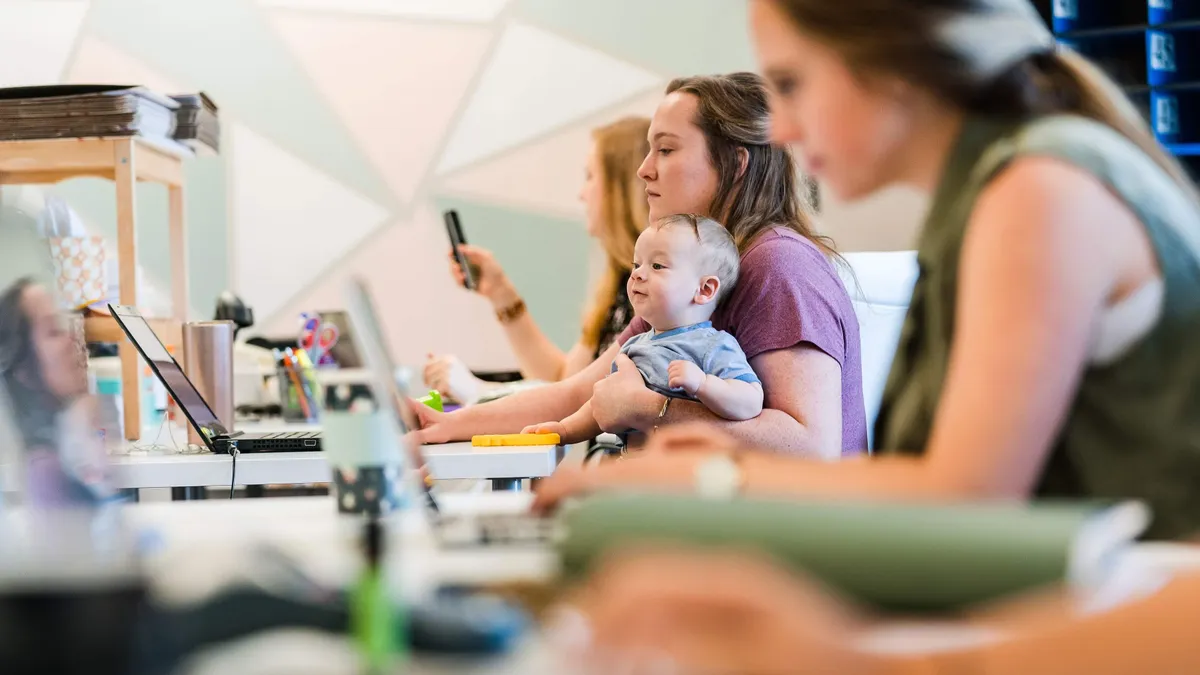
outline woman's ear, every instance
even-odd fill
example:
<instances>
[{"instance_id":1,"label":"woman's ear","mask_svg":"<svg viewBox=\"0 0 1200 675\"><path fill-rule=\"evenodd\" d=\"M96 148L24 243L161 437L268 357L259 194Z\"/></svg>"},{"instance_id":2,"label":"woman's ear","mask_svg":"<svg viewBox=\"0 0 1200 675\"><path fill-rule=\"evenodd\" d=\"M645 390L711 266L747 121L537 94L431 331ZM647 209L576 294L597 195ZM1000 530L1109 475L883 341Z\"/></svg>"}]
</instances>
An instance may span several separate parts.
<instances>
[{"instance_id":1,"label":"woman's ear","mask_svg":"<svg viewBox=\"0 0 1200 675\"><path fill-rule=\"evenodd\" d=\"M699 287L694 297L694 303L701 305L708 304L716 299L719 292L721 283L718 277L714 276L706 276L701 278Z\"/></svg>"},{"instance_id":2,"label":"woman's ear","mask_svg":"<svg viewBox=\"0 0 1200 675\"><path fill-rule=\"evenodd\" d=\"M744 176L748 168L749 153L747 148L739 146L736 149L739 165L737 175L737 180L741 180Z\"/></svg>"}]
</instances>

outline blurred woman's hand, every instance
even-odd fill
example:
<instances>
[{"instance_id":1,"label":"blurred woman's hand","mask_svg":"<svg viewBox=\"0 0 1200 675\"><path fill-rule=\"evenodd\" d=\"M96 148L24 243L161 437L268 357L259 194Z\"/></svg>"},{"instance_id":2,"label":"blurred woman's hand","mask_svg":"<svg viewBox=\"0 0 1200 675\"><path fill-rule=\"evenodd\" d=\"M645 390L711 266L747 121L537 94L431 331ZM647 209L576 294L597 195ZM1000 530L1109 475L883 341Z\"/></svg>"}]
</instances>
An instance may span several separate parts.
<instances>
[{"instance_id":1,"label":"blurred woman's hand","mask_svg":"<svg viewBox=\"0 0 1200 675\"><path fill-rule=\"evenodd\" d=\"M423 374L425 384L428 388L433 389L465 406L474 404L483 392L484 382L475 377L467 366L459 359L452 355L436 356L430 353L425 364Z\"/></svg>"},{"instance_id":2,"label":"blurred woman's hand","mask_svg":"<svg viewBox=\"0 0 1200 675\"><path fill-rule=\"evenodd\" d=\"M518 294L499 263L491 252L483 248L463 244L458 248L466 258L471 268L476 287L475 291L486 297L497 309L509 307L519 299ZM451 274L459 286L464 285L464 275L452 250L449 255Z\"/></svg>"},{"instance_id":3,"label":"blurred woman's hand","mask_svg":"<svg viewBox=\"0 0 1200 675\"><path fill-rule=\"evenodd\" d=\"M603 563L578 592L550 635L585 666L585 672L682 673L740 673L750 675L789 675L799 673L837 673L841 675L872 675L881 671L872 659L850 647L860 624L852 608L766 558L741 554L670 550L624 552Z\"/></svg>"}]
</instances>

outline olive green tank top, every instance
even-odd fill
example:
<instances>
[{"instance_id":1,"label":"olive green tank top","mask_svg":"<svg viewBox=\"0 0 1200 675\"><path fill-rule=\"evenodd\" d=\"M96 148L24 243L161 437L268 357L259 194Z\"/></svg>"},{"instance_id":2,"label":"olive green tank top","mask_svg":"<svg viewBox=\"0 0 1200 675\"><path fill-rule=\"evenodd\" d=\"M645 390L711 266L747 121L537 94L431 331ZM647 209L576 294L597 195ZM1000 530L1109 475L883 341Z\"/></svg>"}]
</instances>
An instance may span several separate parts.
<instances>
[{"instance_id":1,"label":"olive green tank top","mask_svg":"<svg viewBox=\"0 0 1200 675\"><path fill-rule=\"evenodd\" d=\"M960 253L969 217L982 190L1013 158L1030 155L1054 157L1091 173L1127 205L1147 230L1163 276L1152 322L1116 354L1089 362L1036 488L1038 496L1105 499L1134 498L1144 500L1155 512L1150 537L1177 537L1200 530L1200 212L1180 188L1142 150L1109 127L1080 117L1058 116L1018 123L976 118L966 120L935 195L918 244L919 274L874 429L880 452L922 453L927 443L946 372L954 331Z\"/></svg>"}]
</instances>

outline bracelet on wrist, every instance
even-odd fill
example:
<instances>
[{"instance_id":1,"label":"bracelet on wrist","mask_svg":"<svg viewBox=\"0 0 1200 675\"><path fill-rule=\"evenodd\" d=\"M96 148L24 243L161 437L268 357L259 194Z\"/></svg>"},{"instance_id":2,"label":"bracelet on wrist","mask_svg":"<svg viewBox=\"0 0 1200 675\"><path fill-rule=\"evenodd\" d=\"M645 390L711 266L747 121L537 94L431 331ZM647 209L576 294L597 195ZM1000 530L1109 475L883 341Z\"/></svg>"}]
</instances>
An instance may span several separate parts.
<instances>
[{"instance_id":1,"label":"bracelet on wrist","mask_svg":"<svg viewBox=\"0 0 1200 675\"><path fill-rule=\"evenodd\" d=\"M527 308L523 299L518 298L516 301L506 307L497 310L496 315L499 321L503 324L508 324L518 319L525 314Z\"/></svg>"}]
</instances>

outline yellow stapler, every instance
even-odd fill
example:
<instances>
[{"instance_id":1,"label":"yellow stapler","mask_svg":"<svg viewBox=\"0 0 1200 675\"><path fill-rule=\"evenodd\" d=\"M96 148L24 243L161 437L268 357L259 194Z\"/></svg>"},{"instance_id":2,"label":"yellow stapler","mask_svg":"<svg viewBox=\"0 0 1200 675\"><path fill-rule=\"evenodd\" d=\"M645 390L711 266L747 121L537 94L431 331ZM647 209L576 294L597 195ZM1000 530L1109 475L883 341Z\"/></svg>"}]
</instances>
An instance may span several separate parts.
<instances>
[{"instance_id":1,"label":"yellow stapler","mask_svg":"<svg viewBox=\"0 0 1200 675\"><path fill-rule=\"evenodd\" d=\"M562 442L558 433L543 433L541 434L515 434L493 435L477 435L472 438L472 447L517 447L558 445Z\"/></svg>"}]
</instances>

